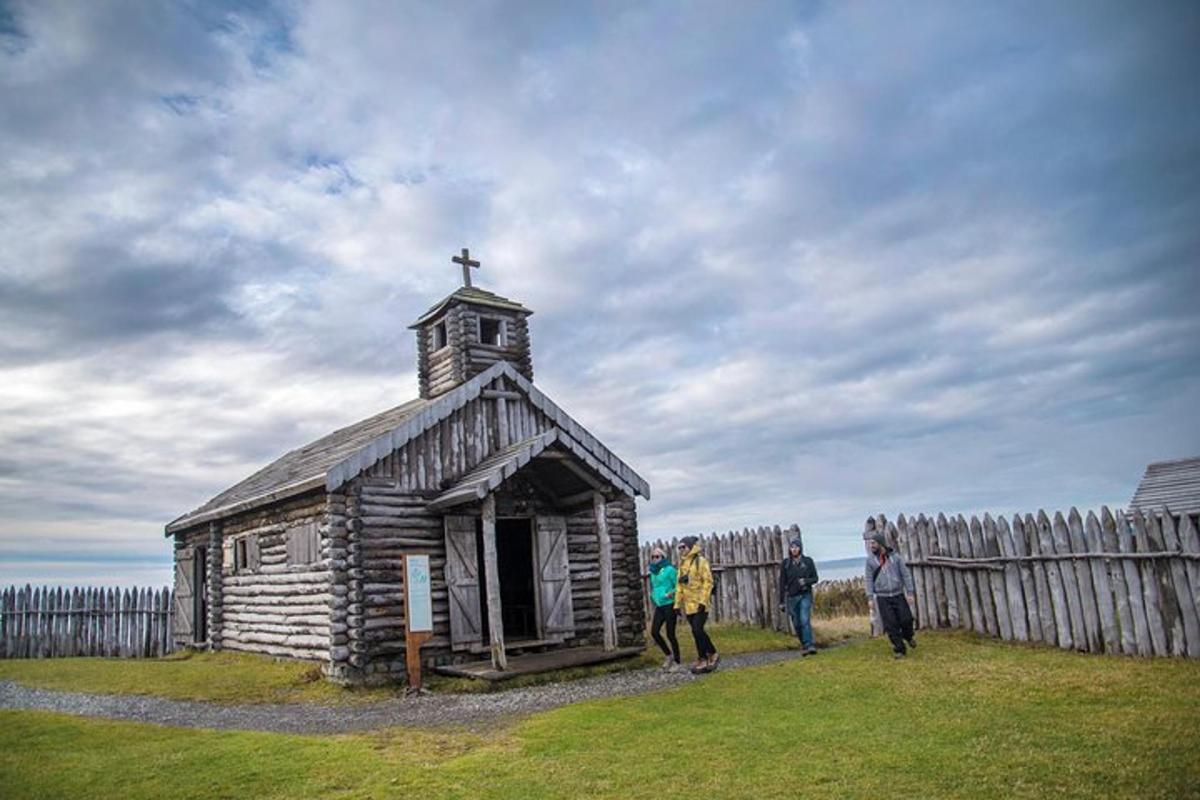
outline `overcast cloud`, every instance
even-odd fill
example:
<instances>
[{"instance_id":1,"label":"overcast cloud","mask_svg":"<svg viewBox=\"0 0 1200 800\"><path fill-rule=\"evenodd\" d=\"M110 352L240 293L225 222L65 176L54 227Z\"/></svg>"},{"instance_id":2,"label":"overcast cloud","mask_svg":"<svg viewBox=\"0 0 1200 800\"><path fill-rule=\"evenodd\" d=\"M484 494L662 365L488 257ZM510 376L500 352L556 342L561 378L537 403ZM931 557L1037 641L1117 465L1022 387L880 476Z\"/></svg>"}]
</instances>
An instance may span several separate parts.
<instances>
[{"instance_id":1,"label":"overcast cloud","mask_svg":"<svg viewBox=\"0 0 1200 800\"><path fill-rule=\"evenodd\" d=\"M293 447L417 395L411 320L458 284L449 256L465 245L484 262L476 282L531 307L536 383L640 472L655 492L639 509L643 537L798 521L817 558L853 555L867 513L1007 511L1127 503L1147 461L1200 454L1200 7L1193 3L866 3L563 4L0 2L0 581L167 582L170 554L161 526Z\"/></svg>"}]
</instances>

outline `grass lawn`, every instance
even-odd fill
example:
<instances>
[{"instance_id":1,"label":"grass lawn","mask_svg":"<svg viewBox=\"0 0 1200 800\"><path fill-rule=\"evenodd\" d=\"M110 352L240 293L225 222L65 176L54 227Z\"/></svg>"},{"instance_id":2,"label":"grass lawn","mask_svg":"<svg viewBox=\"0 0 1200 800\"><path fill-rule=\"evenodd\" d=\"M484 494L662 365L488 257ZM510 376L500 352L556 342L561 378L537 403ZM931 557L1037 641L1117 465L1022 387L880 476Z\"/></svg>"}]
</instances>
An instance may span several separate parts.
<instances>
[{"instance_id":1,"label":"grass lawn","mask_svg":"<svg viewBox=\"0 0 1200 800\"><path fill-rule=\"evenodd\" d=\"M133 660L128 659L74 658L39 660L0 660L0 680L10 680L41 688L116 694L145 694L180 699L235 703L306 702L358 702L385 699L396 694L393 688L346 689L326 682L315 664L226 651L214 654L186 652L159 659ZM723 654L788 648L796 645L794 637L747 626L715 626L710 630ZM661 664L660 652L651 644L643 656L623 662L519 678L501 685L510 688ZM819 641L827 643L867 633L866 618L841 618L814 621L815 633ZM431 677L429 684L436 691L487 691L490 685L480 681ZM694 648L685 625L680 627L679 636L685 657L694 658Z\"/></svg>"},{"instance_id":2,"label":"grass lawn","mask_svg":"<svg viewBox=\"0 0 1200 800\"><path fill-rule=\"evenodd\" d=\"M7 798L82 796L156 797L355 798L412 796L480 798L577 797L659 798L674 795L721 798L870 797L1196 797L1200 780L1200 663L1175 659L1141 660L1010 645L960 634L923 634L920 649L906 661L892 661L883 640L849 644L814 658L718 673L679 688L649 695L587 702L526 718L488 734L397 729L374 734L326 737L182 730L30 712L0 712L0 794Z\"/></svg>"}]
</instances>

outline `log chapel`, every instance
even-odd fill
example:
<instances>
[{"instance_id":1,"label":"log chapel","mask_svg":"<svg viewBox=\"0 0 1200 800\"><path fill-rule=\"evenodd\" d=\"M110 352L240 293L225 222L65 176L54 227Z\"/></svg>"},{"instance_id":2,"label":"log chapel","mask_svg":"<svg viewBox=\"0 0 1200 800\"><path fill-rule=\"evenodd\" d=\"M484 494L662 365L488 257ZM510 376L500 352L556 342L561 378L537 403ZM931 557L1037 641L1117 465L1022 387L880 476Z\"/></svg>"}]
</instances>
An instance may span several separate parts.
<instances>
[{"instance_id":1,"label":"log chapel","mask_svg":"<svg viewBox=\"0 0 1200 800\"><path fill-rule=\"evenodd\" d=\"M465 249L454 261L462 265L464 285L437 303L411 325L416 334L419 397L294 449L165 527L174 544L176 645L247 651L319 661L330 679L347 683L401 679L405 669L404 555L429 554L434 637L419 650L426 666L459 665L482 661L502 672L514 655L559 651L583 664L644 643L643 588L639 573L636 497L650 498L648 483L534 385L527 307L471 284L470 269L479 266Z\"/></svg>"}]
</instances>

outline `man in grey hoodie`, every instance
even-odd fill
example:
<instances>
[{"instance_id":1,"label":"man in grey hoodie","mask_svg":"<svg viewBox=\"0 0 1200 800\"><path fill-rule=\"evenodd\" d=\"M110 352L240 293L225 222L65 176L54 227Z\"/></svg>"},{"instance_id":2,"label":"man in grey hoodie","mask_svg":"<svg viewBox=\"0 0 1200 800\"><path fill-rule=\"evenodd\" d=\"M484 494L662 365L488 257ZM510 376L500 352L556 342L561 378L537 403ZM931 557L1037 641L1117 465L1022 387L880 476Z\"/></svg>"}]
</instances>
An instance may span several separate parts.
<instances>
[{"instance_id":1,"label":"man in grey hoodie","mask_svg":"<svg viewBox=\"0 0 1200 800\"><path fill-rule=\"evenodd\" d=\"M870 539L871 555L867 557L865 566L866 594L873 600L885 632L891 641L895 658L903 658L906 654L906 644L915 649L914 622L909 600L914 594L913 577L900 555L887 546L886 538L882 532L875 532Z\"/></svg>"}]
</instances>

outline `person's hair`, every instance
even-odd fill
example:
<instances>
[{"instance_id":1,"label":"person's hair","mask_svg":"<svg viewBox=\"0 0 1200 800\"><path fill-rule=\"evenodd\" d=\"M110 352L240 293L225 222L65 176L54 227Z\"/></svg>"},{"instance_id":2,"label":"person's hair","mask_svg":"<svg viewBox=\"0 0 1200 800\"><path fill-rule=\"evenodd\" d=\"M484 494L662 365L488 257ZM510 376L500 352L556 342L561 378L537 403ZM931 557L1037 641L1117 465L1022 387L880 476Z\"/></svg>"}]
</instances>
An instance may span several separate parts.
<instances>
[{"instance_id":1,"label":"person's hair","mask_svg":"<svg viewBox=\"0 0 1200 800\"><path fill-rule=\"evenodd\" d=\"M666 554L664 550L660 547L655 546L650 553L651 556L658 555L666 559Z\"/></svg>"}]
</instances>

